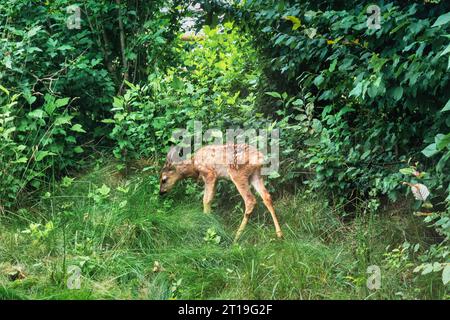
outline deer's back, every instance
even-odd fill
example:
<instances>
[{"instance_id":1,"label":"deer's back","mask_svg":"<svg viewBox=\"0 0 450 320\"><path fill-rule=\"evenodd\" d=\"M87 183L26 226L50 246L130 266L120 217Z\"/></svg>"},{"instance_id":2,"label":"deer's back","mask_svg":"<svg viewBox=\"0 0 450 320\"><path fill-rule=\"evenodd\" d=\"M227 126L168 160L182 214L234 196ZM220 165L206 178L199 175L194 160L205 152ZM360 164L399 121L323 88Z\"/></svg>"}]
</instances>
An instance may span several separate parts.
<instances>
[{"instance_id":1,"label":"deer's back","mask_svg":"<svg viewBox=\"0 0 450 320\"><path fill-rule=\"evenodd\" d=\"M264 162L264 158L263 154L253 147L246 144L227 144L225 145L211 145L203 147L196 152L194 156L194 166L200 171L214 171L218 176L227 178L229 174L230 169L241 171L239 170L249 171L249 173L253 173L255 171L260 169Z\"/></svg>"}]
</instances>

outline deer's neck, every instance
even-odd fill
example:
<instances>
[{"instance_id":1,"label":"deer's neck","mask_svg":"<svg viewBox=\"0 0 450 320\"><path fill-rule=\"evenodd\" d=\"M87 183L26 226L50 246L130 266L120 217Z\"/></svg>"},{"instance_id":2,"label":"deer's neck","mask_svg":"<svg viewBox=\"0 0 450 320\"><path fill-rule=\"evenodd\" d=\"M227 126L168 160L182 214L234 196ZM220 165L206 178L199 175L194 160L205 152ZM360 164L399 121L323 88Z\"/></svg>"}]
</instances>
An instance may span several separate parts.
<instances>
[{"instance_id":1,"label":"deer's neck","mask_svg":"<svg viewBox=\"0 0 450 320\"><path fill-rule=\"evenodd\" d=\"M197 178L199 174L198 169L197 171L194 165L193 160L186 160L184 161L178 165L178 169L181 174L183 178Z\"/></svg>"}]
</instances>

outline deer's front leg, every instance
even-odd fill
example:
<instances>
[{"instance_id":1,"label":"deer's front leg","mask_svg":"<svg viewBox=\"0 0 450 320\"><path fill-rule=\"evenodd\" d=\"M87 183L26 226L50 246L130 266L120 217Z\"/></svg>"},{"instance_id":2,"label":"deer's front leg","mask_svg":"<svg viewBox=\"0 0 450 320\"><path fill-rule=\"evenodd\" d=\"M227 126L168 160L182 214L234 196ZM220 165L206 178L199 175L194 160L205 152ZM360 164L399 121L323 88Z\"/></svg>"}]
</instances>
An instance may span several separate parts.
<instances>
[{"instance_id":1,"label":"deer's front leg","mask_svg":"<svg viewBox=\"0 0 450 320\"><path fill-rule=\"evenodd\" d=\"M217 179L215 175L211 173L212 174L208 174L202 175L205 185L203 201L204 211L207 214L211 212L211 204L215 194L216 188L216 183Z\"/></svg>"}]
</instances>

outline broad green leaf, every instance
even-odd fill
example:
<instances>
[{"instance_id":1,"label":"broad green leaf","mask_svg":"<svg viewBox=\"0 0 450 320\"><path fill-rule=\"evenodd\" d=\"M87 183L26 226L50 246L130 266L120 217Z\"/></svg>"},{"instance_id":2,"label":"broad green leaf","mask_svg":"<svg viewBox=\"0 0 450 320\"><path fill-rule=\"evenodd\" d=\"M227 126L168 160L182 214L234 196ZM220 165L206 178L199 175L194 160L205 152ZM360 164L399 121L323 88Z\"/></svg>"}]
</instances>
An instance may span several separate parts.
<instances>
[{"instance_id":1,"label":"broad green leaf","mask_svg":"<svg viewBox=\"0 0 450 320\"><path fill-rule=\"evenodd\" d=\"M320 133L321 132L323 127L321 122L317 119L313 119L312 128L316 133Z\"/></svg>"},{"instance_id":2,"label":"broad green leaf","mask_svg":"<svg viewBox=\"0 0 450 320\"><path fill-rule=\"evenodd\" d=\"M69 142L70 143L76 143L76 139L75 137L70 135L71 136L66 136L65 141Z\"/></svg>"},{"instance_id":3,"label":"broad green leaf","mask_svg":"<svg viewBox=\"0 0 450 320\"><path fill-rule=\"evenodd\" d=\"M442 280L444 285L447 285L450 281L450 264L447 264L444 269L442 275Z\"/></svg>"},{"instance_id":4,"label":"broad green leaf","mask_svg":"<svg viewBox=\"0 0 450 320\"><path fill-rule=\"evenodd\" d=\"M65 176L62 180L61 186L62 185L64 187L70 187L75 179L73 178L72 178Z\"/></svg>"},{"instance_id":5,"label":"broad green leaf","mask_svg":"<svg viewBox=\"0 0 450 320\"><path fill-rule=\"evenodd\" d=\"M78 146L74 148L73 151L78 154L81 153L85 152L84 151L82 147Z\"/></svg>"},{"instance_id":6,"label":"broad green leaf","mask_svg":"<svg viewBox=\"0 0 450 320\"><path fill-rule=\"evenodd\" d=\"M112 119L104 119L99 122L101 122L107 124L111 124L116 122Z\"/></svg>"},{"instance_id":7,"label":"broad green leaf","mask_svg":"<svg viewBox=\"0 0 450 320\"><path fill-rule=\"evenodd\" d=\"M301 25L301 20L298 18L294 16L287 16L285 17L284 18L284 19L292 22L293 23L292 30L297 30Z\"/></svg>"},{"instance_id":8,"label":"broad green leaf","mask_svg":"<svg viewBox=\"0 0 450 320\"><path fill-rule=\"evenodd\" d=\"M320 74L314 79L313 83L319 88L322 83L324 82L324 78L322 74Z\"/></svg>"},{"instance_id":9,"label":"broad green leaf","mask_svg":"<svg viewBox=\"0 0 450 320\"><path fill-rule=\"evenodd\" d=\"M304 30L305 35L309 37L311 39L313 39L317 33L317 29L315 28L309 28Z\"/></svg>"},{"instance_id":10,"label":"broad green leaf","mask_svg":"<svg viewBox=\"0 0 450 320\"><path fill-rule=\"evenodd\" d=\"M43 107L45 111L46 111L48 115L53 115L54 112L56 108L56 105L52 102L48 103L46 103Z\"/></svg>"},{"instance_id":11,"label":"broad green leaf","mask_svg":"<svg viewBox=\"0 0 450 320\"><path fill-rule=\"evenodd\" d=\"M73 117L74 116L64 115L57 118L56 119L54 123L55 126L59 126L65 124L70 124Z\"/></svg>"},{"instance_id":12,"label":"broad green leaf","mask_svg":"<svg viewBox=\"0 0 450 320\"><path fill-rule=\"evenodd\" d=\"M450 133L446 135L440 134L435 137L435 139L436 149L440 151L447 147L450 143Z\"/></svg>"},{"instance_id":13,"label":"broad green leaf","mask_svg":"<svg viewBox=\"0 0 450 320\"><path fill-rule=\"evenodd\" d=\"M438 18L432 26L433 27L437 27L448 23L449 21L450 23L450 12L449 12L445 14L444 14L439 17Z\"/></svg>"},{"instance_id":14,"label":"broad green leaf","mask_svg":"<svg viewBox=\"0 0 450 320\"><path fill-rule=\"evenodd\" d=\"M82 127L81 124L76 124L72 126L71 130L75 132L83 133L87 133L86 132Z\"/></svg>"},{"instance_id":15,"label":"broad green leaf","mask_svg":"<svg viewBox=\"0 0 450 320\"><path fill-rule=\"evenodd\" d=\"M11 127L7 129L3 132L2 136L3 135L5 137L10 135L11 134L16 131L16 127Z\"/></svg>"},{"instance_id":16,"label":"broad green leaf","mask_svg":"<svg viewBox=\"0 0 450 320\"><path fill-rule=\"evenodd\" d=\"M32 117L30 118L40 119L44 118L46 115L46 113L41 109L37 109L33 111L28 113L28 116Z\"/></svg>"},{"instance_id":17,"label":"broad green leaf","mask_svg":"<svg viewBox=\"0 0 450 320\"><path fill-rule=\"evenodd\" d=\"M330 72L334 72L338 61L337 59L334 59L332 63L330 65L329 70Z\"/></svg>"},{"instance_id":18,"label":"broad green leaf","mask_svg":"<svg viewBox=\"0 0 450 320\"><path fill-rule=\"evenodd\" d=\"M423 265L419 265L415 267L413 271L415 273L419 272L423 269Z\"/></svg>"},{"instance_id":19,"label":"broad green leaf","mask_svg":"<svg viewBox=\"0 0 450 320\"><path fill-rule=\"evenodd\" d=\"M4 92L5 94L9 96L11 94L9 92L4 86L0 85L0 90Z\"/></svg>"},{"instance_id":20,"label":"broad green leaf","mask_svg":"<svg viewBox=\"0 0 450 320\"><path fill-rule=\"evenodd\" d=\"M184 87L184 85L180 78L179 78L176 76L174 76L173 81L173 85L174 89L178 90L182 90Z\"/></svg>"},{"instance_id":21,"label":"broad green leaf","mask_svg":"<svg viewBox=\"0 0 450 320\"><path fill-rule=\"evenodd\" d=\"M402 98L403 94L403 88L399 86L395 88L392 92L392 94L395 100L398 101Z\"/></svg>"},{"instance_id":22,"label":"broad green leaf","mask_svg":"<svg viewBox=\"0 0 450 320\"><path fill-rule=\"evenodd\" d=\"M45 101L44 109L47 113L47 114L51 115L55 112L54 111L61 107L66 106L69 102L69 98L64 98L55 100L55 97L51 95L47 94L45 97Z\"/></svg>"},{"instance_id":23,"label":"broad green leaf","mask_svg":"<svg viewBox=\"0 0 450 320\"><path fill-rule=\"evenodd\" d=\"M310 138L303 141L303 143L307 146L314 146L320 143L320 139L318 138L312 137L314 138Z\"/></svg>"},{"instance_id":24,"label":"broad green leaf","mask_svg":"<svg viewBox=\"0 0 450 320\"><path fill-rule=\"evenodd\" d=\"M69 103L69 98L61 98L63 99L58 99L55 101L56 107L57 108L59 108L65 106Z\"/></svg>"},{"instance_id":25,"label":"broad green leaf","mask_svg":"<svg viewBox=\"0 0 450 320\"><path fill-rule=\"evenodd\" d=\"M412 175L417 171L413 168L403 168L399 170L399 172L405 175Z\"/></svg>"},{"instance_id":26,"label":"broad green leaf","mask_svg":"<svg viewBox=\"0 0 450 320\"><path fill-rule=\"evenodd\" d=\"M429 145L424 149L423 148L422 153L427 157L431 157L438 153L440 151L436 149L436 144L434 143Z\"/></svg>"},{"instance_id":27,"label":"broad green leaf","mask_svg":"<svg viewBox=\"0 0 450 320\"><path fill-rule=\"evenodd\" d=\"M437 272L441 271L444 267L444 265L438 262L434 262L433 265L433 272Z\"/></svg>"},{"instance_id":28,"label":"broad green leaf","mask_svg":"<svg viewBox=\"0 0 450 320\"><path fill-rule=\"evenodd\" d=\"M11 69L12 69L12 61L11 56L7 55L4 59L3 62L6 67L6 68Z\"/></svg>"},{"instance_id":29,"label":"broad green leaf","mask_svg":"<svg viewBox=\"0 0 450 320\"><path fill-rule=\"evenodd\" d=\"M42 29L41 26L36 26L34 27L27 32L28 37L30 37L30 38L34 36Z\"/></svg>"},{"instance_id":30,"label":"broad green leaf","mask_svg":"<svg viewBox=\"0 0 450 320\"><path fill-rule=\"evenodd\" d=\"M106 196L109 194L111 189L107 186L104 183L101 188L97 189L97 190L101 195Z\"/></svg>"},{"instance_id":31,"label":"broad green leaf","mask_svg":"<svg viewBox=\"0 0 450 320\"><path fill-rule=\"evenodd\" d=\"M430 263L426 263L428 264L425 264L421 274L424 275L431 273L433 270L433 265Z\"/></svg>"},{"instance_id":32,"label":"broad green leaf","mask_svg":"<svg viewBox=\"0 0 450 320\"><path fill-rule=\"evenodd\" d=\"M444 50L445 51L441 51L443 52L439 55L440 57L450 52L450 43Z\"/></svg>"},{"instance_id":33,"label":"broad green leaf","mask_svg":"<svg viewBox=\"0 0 450 320\"><path fill-rule=\"evenodd\" d=\"M222 60L218 62L214 65L215 67L216 68L220 70L225 71L227 66L226 63L226 61Z\"/></svg>"},{"instance_id":34,"label":"broad green leaf","mask_svg":"<svg viewBox=\"0 0 450 320\"><path fill-rule=\"evenodd\" d=\"M124 82L127 86L136 91L138 90L138 87L130 82L126 80L124 80Z\"/></svg>"},{"instance_id":35,"label":"broad green leaf","mask_svg":"<svg viewBox=\"0 0 450 320\"><path fill-rule=\"evenodd\" d=\"M123 109L124 102L123 98L113 97L113 106L116 110L120 109ZM114 112L114 109L113 110Z\"/></svg>"},{"instance_id":36,"label":"broad green leaf","mask_svg":"<svg viewBox=\"0 0 450 320\"><path fill-rule=\"evenodd\" d=\"M50 156L56 155L55 153L47 151L37 151L36 155L35 156L35 161L38 162L42 161L45 157Z\"/></svg>"},{"instance_id":37,"label":"broad green leaf","mask_svg":"<svg viewBox=\"0 0 450 320\"><path fill-rule=\"evenodd\" d=\"M27 157L22 157L18 159L13 163L18 163L16 164L23 163L27 163L28 159Z\"/></svg>"},{"instance_id":38,"label":"broad green leaf","mask_svg":"<svg viewBox=\"0 0 450 320\"><path fill-rule=\"evenodd\" d=\"M27 53L32 54L30 53L39 52L43 52L43 50L38 47L28 47L27 49Z\"/></svg>"},{"instance_id":39,"label":"broad green leaf","mask_svg":"<svg viewBox=\"0 0 450 320\"><path fill-rule=\"evenodd\" d=\"M349 94L349 96L353 96L358 97L362 95L362 89L363 91L362 82L358 82L356 86L353 88Z\"/></svg>"},{"instance_id":40,"label":"broad green leaf","mask_svg":"<svg viewBox=\"0 0 450 320\"><path fill-rule=\"evenodd\" d=\"M283 34L282 34L278 36L274 44L277 45L278 45L289 35Z\"/></svg>"},{"instance_id":41,"label":"broad green leaf","mask_svg":"<svg viewBox=\"0 0 450 320\"><path fill-rule=\"evenodd\" d=\"M69 45L65 44L67 45L63 45L57 48L57 50L63 51L67 51L68 50L73 49L73 47Z\"/></svg>"},{"instance_id":42,"label":"broad green leaf","mask_svg":"<svg viewBox=\"0 0 450 320\"><path fill-rule=\"evenodd\" d=\"M277 93L279 92L265 92L266 94L275 98L283 99L282 98L281 94Z\"/></svg>"},{"instance_id":43,"label":"broad green leaf","mask_svg":"<svg viewBox=\"0 0 450 320\"><path fill-rule=\"evenodd\" d=\"M450 98L444 107L441 111L442 112L450 111Z\"/></svg>"},{"instance_id":44,"label":"broad green leaf","mask_svg":"<svg viewBox=\"0 0 450 320\"><path fill-rule=\"evenodd\" d=\"M37 98L31 94L32 93L28 90L26 90L23 92L23 96L27 101L29 105L31 105L35 102Z\"/></svg>"},{"instance_id":45,"label":"broad green leaf","mask_svg":"<svg viewBox=\"0 0 450 320\"><path fill-rule=\"evenodd\" d=\"M450 151L449 151L443 155L439 161L436 166L436 171L441 172L443 171L446 165L446 164L450 158Z\"/></svg>"}]
</instances>

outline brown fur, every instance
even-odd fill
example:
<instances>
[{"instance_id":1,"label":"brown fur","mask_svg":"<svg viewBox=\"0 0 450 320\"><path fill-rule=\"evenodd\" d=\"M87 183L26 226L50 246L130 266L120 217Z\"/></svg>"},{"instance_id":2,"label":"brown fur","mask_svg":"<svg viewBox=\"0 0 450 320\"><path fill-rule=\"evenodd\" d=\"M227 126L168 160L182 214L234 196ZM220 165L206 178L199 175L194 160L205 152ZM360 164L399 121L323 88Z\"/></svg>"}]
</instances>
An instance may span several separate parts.
<instances>
[{"instance_id":1,"label":"brown fur","mask_svg":"<svg viewBox=\"0 0 450 320\"><path fill-rule=\"evenodd\" d=\"M273 205L271 197L264 185L264 181L261 172L264 156L254 148L248 145L226 144L228 145L214 145L206 146L198 150L190 159L182 161L174 161L174 148L169 152L166 162L162 170L160 178L160 195L170 191L179 180L187 178L200 178L204 181L205 187L203 202L205 213L211 213L211 204L215 194L217 182L218 178L230 179L235 185L243 199L245 204L245 211L243 220L236 234L235 241L237 241L241 235L256 204L256 199L250 188L250 183L261 196L264 203L272 216L276 231L276 235L280 238L283 236Z\"/></svg>"}]
</instances>

